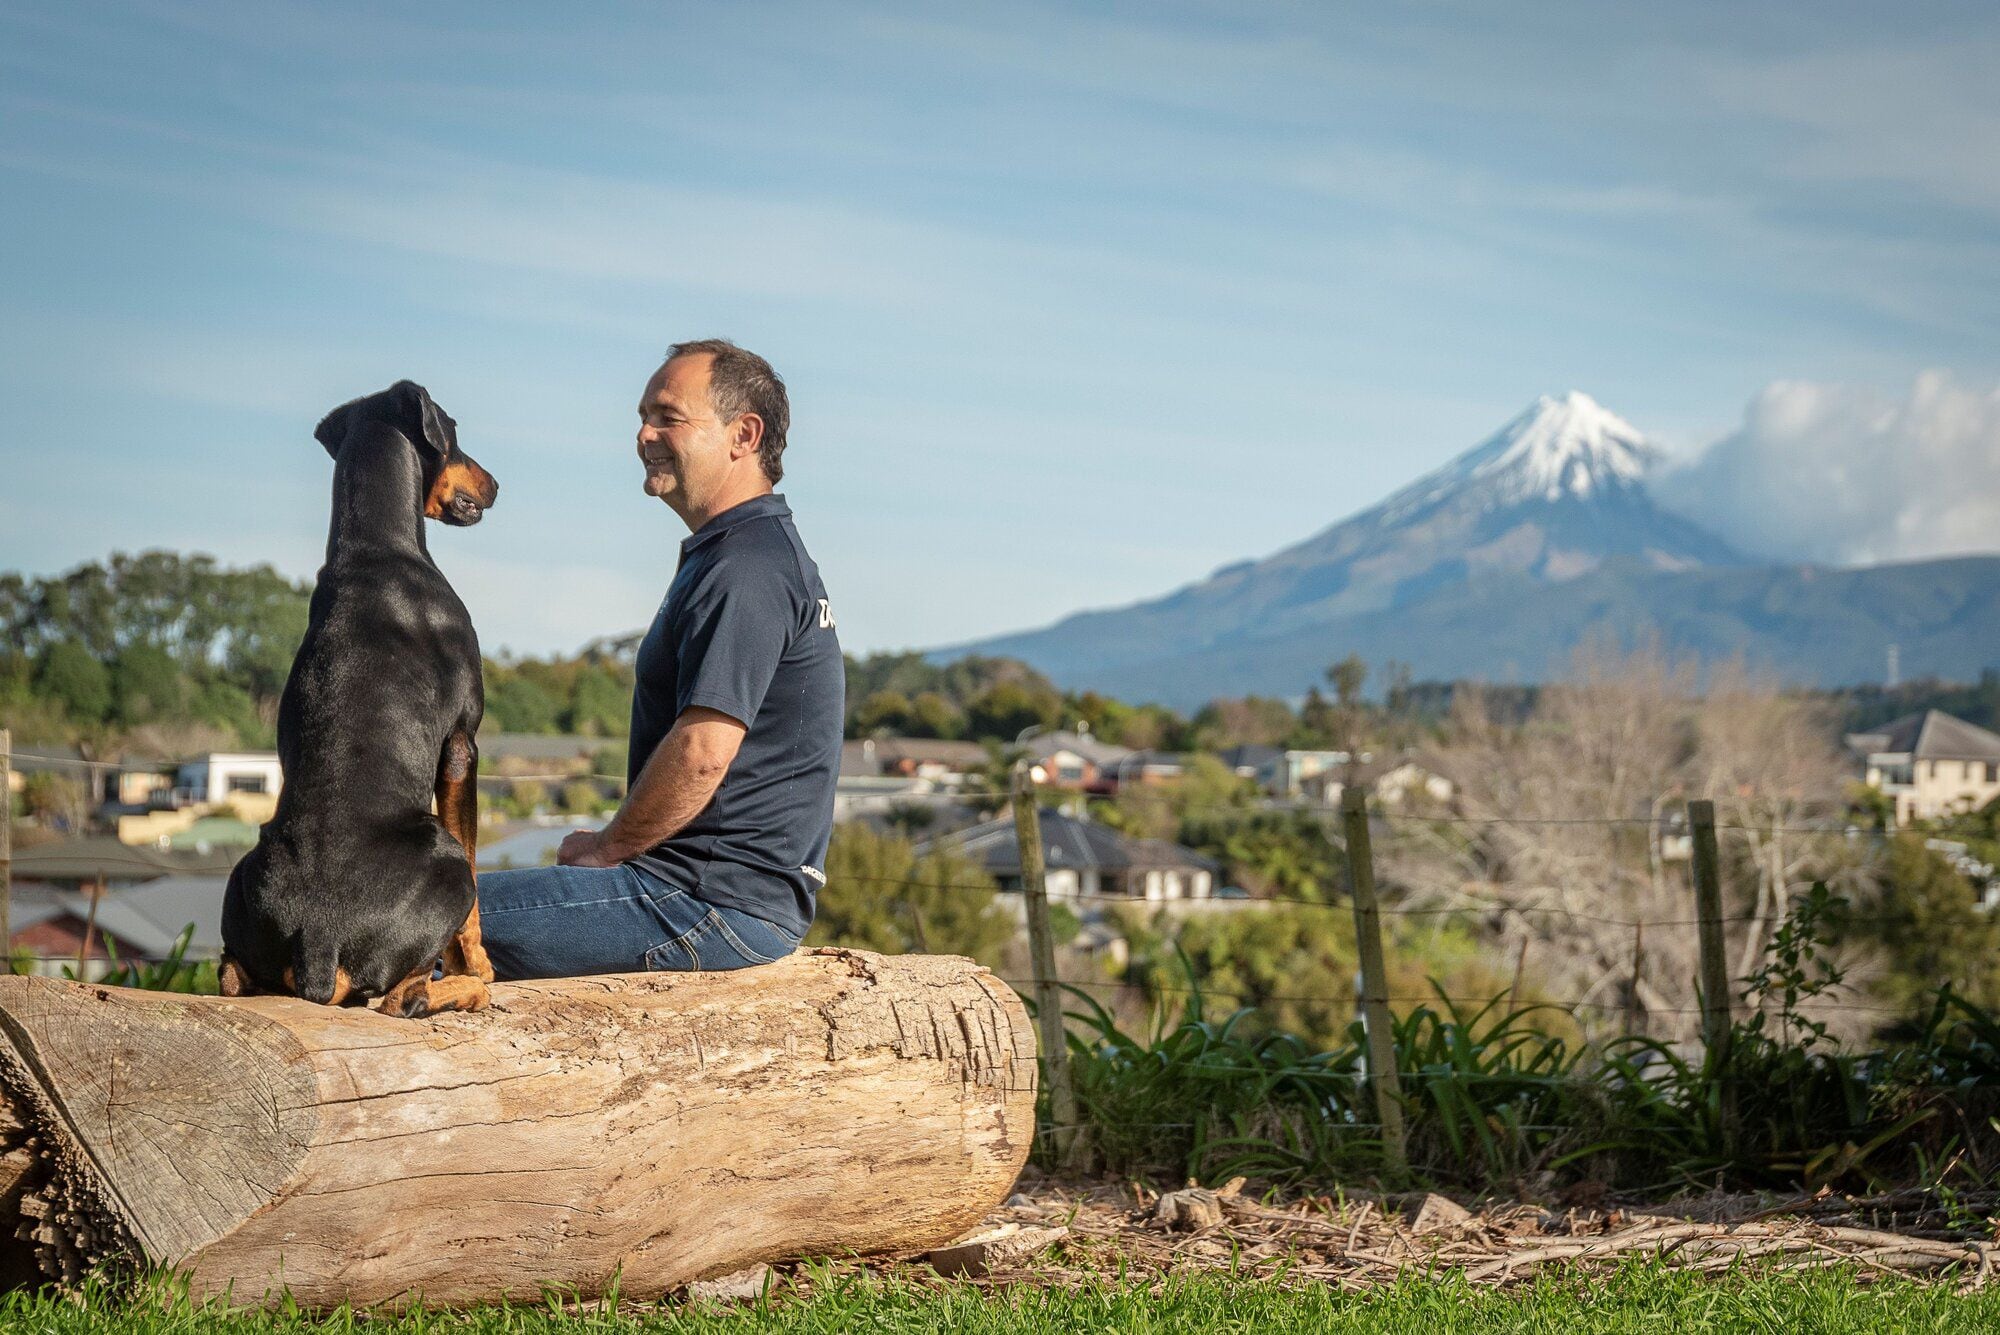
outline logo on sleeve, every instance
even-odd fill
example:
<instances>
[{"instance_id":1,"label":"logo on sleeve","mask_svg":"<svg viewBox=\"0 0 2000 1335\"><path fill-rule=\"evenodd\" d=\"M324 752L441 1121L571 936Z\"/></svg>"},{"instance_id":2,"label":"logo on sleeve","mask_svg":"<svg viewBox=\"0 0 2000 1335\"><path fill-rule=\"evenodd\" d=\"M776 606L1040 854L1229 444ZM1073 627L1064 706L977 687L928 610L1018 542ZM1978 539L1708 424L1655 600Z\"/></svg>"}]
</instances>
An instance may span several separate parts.
<instances>
[{"instance_id":1,"label":"logo on sleeve","mask_svg":"<svg viewBox=\"0 0 2000 1335\"><path fill-rule=\"evenodd\" d=\"M799 870L822 887L826 884L826 876L820 869L810 866L801 866Z\"/></svg>"},{"instance_id":2,"label":"logo on sleeve","mask_svg":"<svg viewBox=\"0 0 2000 1335\"><path fill-rule=\"evenodd\" d=\"M835 622L828 599L822 598L817 600L819 609L818 626L822 629L835 629Z\"/></svg>"}]
</instances>

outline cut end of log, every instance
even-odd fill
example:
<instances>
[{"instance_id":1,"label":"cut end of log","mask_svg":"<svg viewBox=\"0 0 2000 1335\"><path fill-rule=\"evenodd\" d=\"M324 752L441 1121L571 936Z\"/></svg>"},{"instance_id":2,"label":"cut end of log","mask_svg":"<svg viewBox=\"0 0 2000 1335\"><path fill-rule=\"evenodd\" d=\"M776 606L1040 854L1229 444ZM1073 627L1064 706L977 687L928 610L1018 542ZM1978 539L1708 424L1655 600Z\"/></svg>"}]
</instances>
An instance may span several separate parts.
<instances>
[{"instance_id":1,"label":"cut end of log","mask_svg":"<svg viewBox=\"0 0 2000 1335\"><path fill-rule=\"evenodd\" d=\"M1036 1072L1033 1030L1018 996L970 960L806 951L770 966L724 974L646 974L497 985L490 1010L411 1021L277 997L230 999L147 993L34 978L0 978L0 1228L19 1237L2 1282L74 1281L114 1257L185 1272L196 1295L232 1291L238 1300L287 1291L304 1306L452 1303L535 1297L550 1284L595 1297L616 1277L624 1294L642 1299L756 1263L819 1253L924 1250L959 1235L1008 1194L1032 1144Z\"/></svg>"}]
</instances>

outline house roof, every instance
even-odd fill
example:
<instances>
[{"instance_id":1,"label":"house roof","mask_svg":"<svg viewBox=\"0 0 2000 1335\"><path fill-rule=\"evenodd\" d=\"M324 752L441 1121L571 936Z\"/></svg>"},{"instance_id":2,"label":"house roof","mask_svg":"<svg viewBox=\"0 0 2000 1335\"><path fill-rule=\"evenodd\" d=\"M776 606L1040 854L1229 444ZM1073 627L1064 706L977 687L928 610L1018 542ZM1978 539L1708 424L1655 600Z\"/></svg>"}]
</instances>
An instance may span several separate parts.
<instances>
[{"instance_id":1,"label":"house roof","mask_svg":"<svg viewBox=\"0 0 2000 1335\"><path fill-rule=\"evenodd\" d=\"M1132 754L1130 749L1100 740L1090 735L1069 731L1052 731L1031 736L1023 745L1028 754L1037 760L1046 760L1060 751L1068 751L1101 768L1112 767Z\"/></svg>"},{"instance_id":2,"label":"house roof","mask_svg":"<svg viewBox=\"0 0 2000 1335\"><path fill-rule=\"evenodd\" d=\"M1047 870L1090 870L1118 872L1149 869L1188 868L1219 871L1218 864L1195 851L1167 841L1131 837L1094 821L1072 817L1045 806L1039 814ZM1019 850L1013 817L1009 815L936 840L933 844L955 846L978 861L989 873L1008 876L1020 874Z\"/></svg>"},{"instance_id":3,"label":"house roof","mask_svg":"<svg viewBox=\"0 0 2000 1335\"><path fill-rule=\"evenodd\" d=\"M989 758L986 749L978 743L970 741L911 737L883 737L872 740L873 752L879 764L891 764L906 760L918 763L932 763L976 768L984 765Z\"/></svg>"},{"instance_id":4,"label":"house roof","mask_svg":"<svg viewBox=\"0 0 2000 1335\"><path fill-rule=\"evenodd\" d=\"M1952 759L2000 761L2000 736L1939 710L1932 709L1906 715L1876 729L1849 734L1846 742L1855 750L1872 754L1908 754L1914 759Z\"/></svg>"},{"instance_id":5,"label":"house roof","mask_svg":"<svg viewBox=\"0 0 2000 1335\"><path fill-rule=\"evenodd\" d=\"M1219 752L1218 758L1233 770L1246 769L1255 770L1276 762L1286 753L1279 747L1257 744L1241 744Z\"/></svg>"},{"instance_id":6,"label":"house roof","mask_svg":"<svg viewBox=\"0 0 2000 1335\"><path fill-rule=\"evenodd\" d=\"M211 876L170 876L127 889L108 892L99 898L96 911L96 927L130 953L158 959L168 954L183 931L194 927L187 953L188 958L213 958L222 949L221 920L227 877ZM90 897L76 892L60 892L56 898L65 911L82 921L90 914Z\"/></svg>"},{"instance_id":7,"label":"house roof","mask_svg":"<svg viewBox=\"0 0 2000 1335\"><path fill-rule=\"evenodd\" d=\"M225 874L243 850L229 847L217 848L208 853L170 853L123 843L112 837L96 836L38 844L14 853L13 874L32 879L64 879L151 880L173 874Z\"/></svg>"}]
</instances>

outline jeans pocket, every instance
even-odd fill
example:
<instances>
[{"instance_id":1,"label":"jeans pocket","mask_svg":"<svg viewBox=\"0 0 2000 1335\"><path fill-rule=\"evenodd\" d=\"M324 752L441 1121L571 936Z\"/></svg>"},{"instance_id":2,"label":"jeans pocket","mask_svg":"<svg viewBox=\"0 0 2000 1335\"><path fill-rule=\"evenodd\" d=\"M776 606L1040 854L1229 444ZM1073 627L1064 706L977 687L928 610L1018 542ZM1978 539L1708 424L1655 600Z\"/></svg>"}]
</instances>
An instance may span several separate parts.
<instances>
[{"instance_id":1,"label":"jeans pocket","mask_svg":"<svg viewBox=\"0 0 2000 1335\"><path fill-rule=\"evenodd\" d=\"M769 964L792 953L798 946L776 928L746 915L739 915L736 926L732 926L728 918L717 917L721 931L746 961L753 964ZM749 938L758 941L757 948L749 944Z\"/></svg>"},{"instance_id":2,"label":"jeans pocket","mask_svg":"<svg viewBox=\"0 0 2000 1335\"><path fill-rule=\"evenodd\" d=\"M719 911L710 908L696 925L681 935L650 950L645 957L645 966L650 970L688 970L725 971L771 963L782 955L768 955L748 946ZM767 929L775 945L781 945L784 937L774 929ZM791 947L784 946L781 953L789 955Z\"/></svg>"}]
</instances>

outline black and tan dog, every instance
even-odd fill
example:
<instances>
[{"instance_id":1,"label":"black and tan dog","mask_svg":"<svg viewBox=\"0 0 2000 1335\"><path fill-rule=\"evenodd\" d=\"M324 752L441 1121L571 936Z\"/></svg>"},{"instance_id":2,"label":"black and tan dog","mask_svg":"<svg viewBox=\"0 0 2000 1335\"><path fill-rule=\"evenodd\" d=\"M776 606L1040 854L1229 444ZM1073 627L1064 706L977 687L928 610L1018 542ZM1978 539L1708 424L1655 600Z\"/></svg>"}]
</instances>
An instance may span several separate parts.
<instances>
[{"instance_id":1,"label":"black and tan dog","mask_svg":"<svg viewBox=\"0 0 2000 1335\"><path fill-rule=\"evenodd\" d=\"M328 554L311 600L309 625L281 699L276 730L284 781L274 817L229 878L223 916L222 992L287 991L322 1005L380 997L383 1011L408 1016L485 1006L492 971L480 942L475 883L477 730L484 710L480 651L467 610L426 550L425 519L461 526L477 523L498 492L494 479L458 448L454 423L417 384L405 381L329 413L314 434L336 460Z\"/></svg>"}]
</instances>

